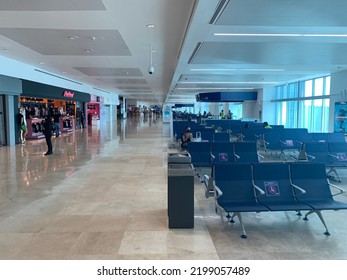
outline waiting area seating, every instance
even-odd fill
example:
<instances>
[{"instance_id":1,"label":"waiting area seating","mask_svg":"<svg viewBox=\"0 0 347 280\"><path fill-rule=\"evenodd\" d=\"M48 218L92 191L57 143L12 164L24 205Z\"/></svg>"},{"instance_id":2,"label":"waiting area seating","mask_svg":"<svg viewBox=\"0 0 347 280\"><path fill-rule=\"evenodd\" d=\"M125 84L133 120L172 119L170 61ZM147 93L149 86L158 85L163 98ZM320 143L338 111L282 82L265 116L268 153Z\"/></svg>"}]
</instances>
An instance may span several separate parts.
<instances>
[{"instance_id":1,"label":"waiting area seating","mask_svg":"<svg viewBox=\"0 0 347 280\"><path fill-rule=\"evenodd\" d=\"M228 164L233 162L242 163L254 163L259 162L259 160L262 156L258 152L256 142L188 142L188 152L191 157L191 161L197 175L205 185L205 195L207 198L213 195L213 180L214 174L212 168L214 164Z\"/></svg>"},{"instance_id":2,"label":"waiting area seating","mask_svg":"<svg viewBox=\"0 0 347 280\"><path fill-rule=\"evenodd\" d=\"M347 167L347 142L308 142L303 145L304 158L300 160L306 160L312 162L323 163L330 169L327 174L334 173L336 177L335 181L341 182L341 179L337 172L336 168L343 168Z\"/></svg>"},{"instance_id":3,"label":"waiting area seating","mask_svg":"<svg viewBox=\"0 0 347 280\"><path fill-rule=\"evenodd\" d=\"M306 221L309 214L316 213L322 222L325 228L324 235L330 235L329 231L323 218L321 210L340 210L347 209L347 203L336 201L333 197L344 192L341 188L333 185L328 181L324 164L304 162L300 163L287 163L274 162L270 163L256 163L250 164L244 163L214 164L214 183L215 205L216 212L226 212L230 222L234 223L234 217L238 217L242 230L241 238L248 238L243 222L241 213L248 212L291 211L296 212L298 216L301 216L301 211L308 211L304 218ZM331 188L337 189L338 193L332 195Z\"/></svg>"}]
</instances>

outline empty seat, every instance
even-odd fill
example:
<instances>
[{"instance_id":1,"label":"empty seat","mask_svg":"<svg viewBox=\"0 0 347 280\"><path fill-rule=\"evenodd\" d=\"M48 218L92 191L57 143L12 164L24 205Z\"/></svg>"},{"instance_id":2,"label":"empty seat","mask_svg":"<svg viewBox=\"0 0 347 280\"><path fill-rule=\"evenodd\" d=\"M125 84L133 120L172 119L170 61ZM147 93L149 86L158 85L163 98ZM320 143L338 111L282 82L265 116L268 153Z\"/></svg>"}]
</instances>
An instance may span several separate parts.
<instances>
[{"instance_id":1,"label":"empty seat","mask_svg":"<svg viewBox=\"0 0 347 280\"><path fill-rule=\"evenodd\" d=\"M329 133L320 133L316 132L318 133L311 133L313 137L313 140L317 142L328 142L330 140L329 137Z\"/></svg>"},{"instance_id":2,"label":"empty seat","mask_svg":"<svg viewBox=\"0 0 347 280\"><path fill-rule=\"evenodd\" d=\"M188 153L190 154L193 166L196 168L197 167L211 167L211 143L207 142L188 142Z\"/></svg>"},{"instance_id":3,"label":"empty seat","mask_svg":"<svg viewBox=\"0 0 347 280\"><path fill-rule=\"evenodd\" d=\"M235 162L234 155L234 148L233 143L229 142L218 142L214 143L211 143L211 148L212 162L214 163L218 162L222 163Z\"/></svg>"},{"instance_id":4,"label":"empty seat","mask_svg":"<svg viewBox=\"0 0 347 280\"><path fill-rule=\"evenodd\" d=\"M324 234L326 235L330 235L329 231L326 225L320 210L338 210L347 209L347 203L340 202L335 200L333 196L343 193L344 191L340 188L329 183L326 173L325 166L324 164L304 163L296 163L294 164L290 164L291 178L293 184L297 185L305 190L305 195L298 194L297 197L298 201L306 204L313 208L313 210L311 210L306 214L304 219L307 220L307 216L313 213L317 214L322 222L326 230ZM331 192L330 186L338 190L338 193L333 195ZM294 191L296 192L296 188Z\"/></svg>"},{"instance_id":5,"label":"empty seat","mask_svg":"<svg viewBox=\"0 0 347 280\"><path fill-rule=\"evenodd\" d=\"M259 162L259 157L256 142L234 142L234 146L235 160L237 162L242 162L255 163Z\"/></svg>"},{"instance_id":6,"label":"empty seat","mask_svg":"<svg viewBox=\"0 0 347 280\"><path fill-rule=\"evenodd\" d=\"M240 222L242 229L242 239L247 237L242 221L241 212L255 212L268 211L269 209L263 205L258 203L254 188L252 181L251 165L241 163L235 164L218 164L214 165L215 183L215 200L216 210L221 209L228 213L228 218L230 213L234 212L234 214L231 218L231 222L233 222L233 217L237 216ZM258 194L261 195L263 192L259 190Z\"/></svg>"},{"instance_id":7,"label":"empty seat","mask_svg":"<svg viewBox=\"0 0 347 280\"><path fill-rule=\"evenodd\" d=\"M332 142L341 142L346 143L346 141L344 133L334 132L336 133L329 133L329 141Z\"/></svg>"},{"instance_id":8,"label":"empty seat","mask_svg":"<svg viewBox=\"0 0 347 280\"><path fill-rule=\"evenodd\" d=\"M214 133L213 136L213 141L216 142L230 142L230 133L226 132L217 132L219 133Z\"/></svg>"},{"instance_id":9,"label":"empty seat","mask_svg":"<svg viewBox=\"0 0 347 280\"><path fill-rule=\"evenodd\" d=\"M290 180L289 169L288 164L278 163L264 163L262 164L253 164L253 177L255 185L264 191L265 195L259 197L259 202L266 206L272 211L290 211L311 210L312 208L305 204L297 201L296 196L293 189L297 186L292 185ZM297 188L297 192L305 192L301 189Z\"/></svg>"}]
</instances>

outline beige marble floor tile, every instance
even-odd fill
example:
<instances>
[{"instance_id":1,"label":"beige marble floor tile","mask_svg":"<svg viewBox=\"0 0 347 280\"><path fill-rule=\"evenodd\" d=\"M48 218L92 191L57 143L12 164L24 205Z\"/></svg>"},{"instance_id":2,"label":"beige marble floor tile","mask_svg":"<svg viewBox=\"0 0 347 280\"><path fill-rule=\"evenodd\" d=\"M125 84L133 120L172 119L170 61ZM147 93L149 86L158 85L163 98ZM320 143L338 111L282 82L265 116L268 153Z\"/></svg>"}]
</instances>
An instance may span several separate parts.
<instances>
[{"instance_id":1,"label":"beige marble floor tile","mask_svg":"<svg viewBox=\"0 0 347 280\"><path fill-rule=\"evenodd\" d=\"M27 242L17 254L14 259L63 259L65 255L69 255L71 248L76 242L81 234L80 232L62 233L58 233L38 233L33 235L30 241Z\"/></svg>"},{"instance_id":2,"label":"beige marble floor tile","mask_svg":"<svg viewBox=\"0 0 347 280\"><path fill-rule=\"evenodd\" d=\"M118 253L122 255L158 255L167 254L167 231L126 231L123 239Z\"/></svg>"},{"instance_id":3,"label":"beige marble floor tile","mask_svg":"<svg viewBox=\"0 0 347 280\"><path fill-rule=\"evenodd\" d=\"M0 259L5 260L10 260L15 258L17 254L32 238L33 234L29 233L0 233Z\"/></svg>"},{"instance_id":4,"label":"beige marble floor tile","mask_svg":"<svg viewBox=\"0 0 347 280\"><path fill-rule=\"evenodd\" d=\"M77 255L84 258L90 256L113 256L117 255L124 233L125 232L85 232L80 235L73 246L69 252L70 255Z\"/></svg>"}]
</instances>

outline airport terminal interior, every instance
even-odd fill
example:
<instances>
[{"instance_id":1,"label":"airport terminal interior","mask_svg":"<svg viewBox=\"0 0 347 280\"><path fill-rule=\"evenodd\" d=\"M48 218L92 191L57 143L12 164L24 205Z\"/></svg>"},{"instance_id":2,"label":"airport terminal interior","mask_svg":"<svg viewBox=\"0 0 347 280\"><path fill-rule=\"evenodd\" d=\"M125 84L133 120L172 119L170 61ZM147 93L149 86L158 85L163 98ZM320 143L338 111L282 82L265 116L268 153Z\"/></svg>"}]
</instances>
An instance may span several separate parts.
<instances>
[{"instance_id":1,"label":"airport terminal interior","mask_svg":"<svg viewBox=\"0 0 347 280\"><path fill-rule=\"evenodd\" d=\"M205 0L0 0L0 260L347 260L347 55L347 1ZM325 150L326 166L321 164L323 187L309 190L302 199L310 199L317 207L299 202L297 192L308 190L308 184L300 189L287 182L286 188L279 188L280 174L276 172L262 181L268 200L279 198L276 211L259 202L261 193L252 183L257 165L286 167L286 177L308 158L308 145L294 146L293 138L278 138L282 133L272 133L284 154L273 153L263 138L255 138L256 127L251 140L246 140L246 122L261 126L264 138L263 123L268 122L272 130L295 131L298 137L313 133L337 133L344 146L336 153ZM234 190L235 186L246 171L223 179L225 200L206 195L206 187L195 163L186 169L178 164L170 166L170 160L185 160L189 158L178 141L187 124L195 129L193 145L209 141L210 147L223 133L227 135L227 145L236 147L235 142L253 142L259 163L248 160L248 188ZM235 217L235 223L215 205L236 201L241 208L230 212L242 212L242 222ZM209 121L238 122L239 133L229 126L220 129L217 123L206 125ZM50 122L53 118L56 135L52 136L53 151L47 151L46 136L49 141ZM211 166L215 159L228 162L228 155L223 151L217 156L206 155ZM330 203L335 198L338 210L317 198L322 192ZM339 177L326 177L329 165L336 167ZM303 214L310 210L317 210L306 218L297 214L297 204ZM294 148L303 149L296 159L289 154ZM318 146L334 147L334 141L324 143L317 139ZM326 178L343 191L332 188L326 182ZM175 131L175 119L183 125ZM326 228L319 216L319 209L324 217ZM315 183L317 178L310 177L306 182ZM300 176L318 174L301 172ZM20 138L27 129L26 139ZM239 159L233 153L229 159ZM290 201L281 200L286 194ZM213 138L204 138L209 133Z\"/></svg>"},{"instance_id":2,"label":"airport terminal interior","mask_svg":"<svg viewBox=\"0 0 347 280\"><path fill-rule=\"evenodd\" d=\"M331 235L324 235L324 227L316 215L311 215L309 221L305 221L294 212L284 212L244 213L243 218L248 235L248 239L241 238L240 223L231 224L224 215L216 214L213 197L206 198L204 188L198 177L194 176L194 227L187 229L169 229L167 209L168 168L167 158L169 153L176 153L180 150L169 145L170 139L163 136L163 124L161 118L134 117L98 127L93 125L53 139L53 156L42 156L46 151L45 139L31 140L24 144L0 147L0 258L9 260L40 259L86 260L109 259L129 260L136 259L152 259L263 260L313 260L322 259L326 260L347 259L347 228L345 211L322 211ZM339 170L342 182L332 182L347 191L347 170ZM279 159L263 152L266 162ZM346 193L335 198L347 202Z\"/></svg>"}]
</instances>

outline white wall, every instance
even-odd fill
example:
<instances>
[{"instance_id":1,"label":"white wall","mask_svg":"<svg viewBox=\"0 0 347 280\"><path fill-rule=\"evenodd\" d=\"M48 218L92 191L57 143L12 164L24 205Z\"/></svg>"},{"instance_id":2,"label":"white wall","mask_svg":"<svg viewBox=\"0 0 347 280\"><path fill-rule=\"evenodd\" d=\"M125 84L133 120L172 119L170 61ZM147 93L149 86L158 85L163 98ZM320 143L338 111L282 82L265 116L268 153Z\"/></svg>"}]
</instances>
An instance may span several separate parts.
<instances>
[{"instance_id":1,"label":"white wall","mask_svg":"<svg viewBox=\"0 0 347 280\"><path fill-rule=\"evenodd\" d=\"M249 119L258 119L259 117L260 106L258 101L244 101L242 105L242 110L243 116L242 114L242 119L248 120Z\"/></svg>"},{"instance_id":2,"label":"white wall","mask_svg":"<svg viewBox=\"0 0 347 280\"><path fill-rule=\"evenodd\" d=\"M266 121L270 124L275 124L276 122L275 113L275 109L276 107L274 102L270 101L275 98L276 94L276 88L274 87L267 87L265 88L264 88L258 92L258 102L262 112L261 113L262 117L260 121L262 122Z\"/></svg>"},{"instance_id":3,"label":"white wall","mask_svg":"<svg viewBox=\"0 0 347 280\"><path fill-rule=\"evenodd\" d=\"M347 71L342 71L344 72L335 73L331 74L331 89L330 96L331 94L329 113L329 132L333 132L334 128L334 120L335 106L335 102L347 102Z\"/></svg>"}]
</instances>

